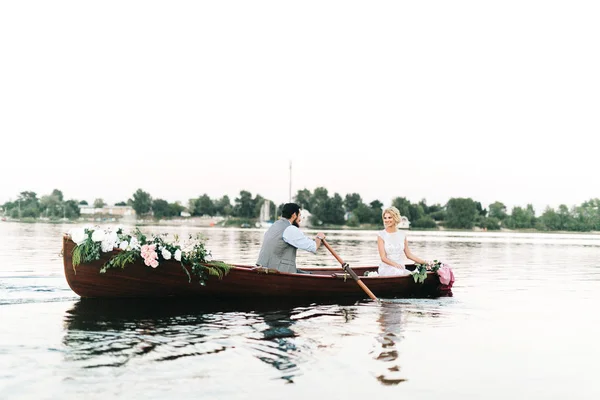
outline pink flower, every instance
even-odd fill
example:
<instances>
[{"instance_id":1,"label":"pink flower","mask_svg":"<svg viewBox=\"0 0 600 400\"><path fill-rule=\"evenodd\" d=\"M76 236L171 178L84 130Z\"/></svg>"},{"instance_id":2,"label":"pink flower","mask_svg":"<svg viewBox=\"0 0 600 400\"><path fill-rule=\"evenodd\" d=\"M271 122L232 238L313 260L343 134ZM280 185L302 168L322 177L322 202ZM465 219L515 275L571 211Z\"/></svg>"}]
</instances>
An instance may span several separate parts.
<instances>
[{"instance_id":1,"label":"pink flower","mask_svg":"<svg viewBox=\"0 0 600 400\"><path fill-rule=\"evenodd\" d=\"M454 275L451 269L447 264L443 264L437 271L437 273L439 276L440 282L442 285L451 286L454 282Z\"/></svg>"}]
</instances>

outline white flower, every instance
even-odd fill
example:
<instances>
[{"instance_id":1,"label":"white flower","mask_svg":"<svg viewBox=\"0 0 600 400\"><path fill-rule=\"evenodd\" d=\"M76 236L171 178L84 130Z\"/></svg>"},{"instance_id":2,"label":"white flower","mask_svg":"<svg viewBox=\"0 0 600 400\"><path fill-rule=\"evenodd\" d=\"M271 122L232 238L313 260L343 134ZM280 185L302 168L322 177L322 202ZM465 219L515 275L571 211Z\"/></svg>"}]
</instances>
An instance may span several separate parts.
<instances>
[{"instance_id":1,"label":"white flower","mask_svg":"<svg viewBox=\"0 0 600 400\"><path fill-rule=\"evenodd\" d=\"M113 250L114 246L115 243L109 240L103 240L101 243L101 248L102 252L109 252Z\"/></svg>"},{"instance_id":2,"label":"white flower","mask_svg":"<svg viewBox=\"0 0 600 400\"><path fill-rule=\"evenodd\" d=\"M169 252L169 250L165 248L163 248L161 254L164 259L167 260L171 259L171 252Z\"/></svg>"},{"instance_id":3,"label":"white flower","mask_svg":"<svg viewBox=\"0 0 600 400\"><path fill-rule=\"evenodd\" d=\"M70 236L73 241L74 242L78 245L84 242L88 237L88 236L85 232L85 228L75 228L71 230L70 229L69 234Z\"/></svg>"},{"instance_id":4,"label":"white flower","mask_svg":"<svg viewBox=\"0 0 600 400\"><path fill-rule=\"evenodd\" d=\"M181 261L181 259L182 253L180 249L178 249L175 251L174 258L175 260L180 261Z\"/></svg>"},{"instance_id":5,"label":"white flower","mask_svg":"<svg viewBox=\"0 0 600 400\"><path fill-rule=\"evenodd\" d=\"M113 231L107 233L105 240L107 240L115 244L118 243L119 238L117 233Z\"/></svg>"},{"instance_id":6,"label":"white flower","mask_svg":"<svg viewBox=\"0 0 600 400\"><path fill-rule=\"evenodd\" d=\"M101 230L94 230L92 234L92 240L95 242L101 242L104 240L105 236L105 232Z\"/></svg>"},{"instance_id":7,"label":"white flower","mask_svg":"<svg viewBox=\"0 0 600 400\"><path fill-rule=\"evenodd\" d=\"M139 249L140 246L138 241L136 237L132 237L130 243L130 249L135 249L135 250Z\"/></svg>"},{"instance_id":8,"label":"white flower","mask_svg":"<svg viewBox=\"0 0 600 400\"><path fill-rule=\"evenodd\" d=\"M129 246L129 243L125 240L120 243L119 248L123 250L127 250Z\"/></svg>"}]
</instances>

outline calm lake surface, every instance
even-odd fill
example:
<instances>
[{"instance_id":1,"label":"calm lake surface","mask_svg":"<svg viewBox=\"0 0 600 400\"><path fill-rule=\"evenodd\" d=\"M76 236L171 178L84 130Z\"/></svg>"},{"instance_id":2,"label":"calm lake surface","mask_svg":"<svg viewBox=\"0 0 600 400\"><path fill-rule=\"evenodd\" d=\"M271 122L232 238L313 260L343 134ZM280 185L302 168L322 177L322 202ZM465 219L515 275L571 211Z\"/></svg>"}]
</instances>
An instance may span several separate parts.
<instances>
[{"instance_id":1,"label":"calm lake surface","mask_svg":"<svg viewBox=\"0 0 600 400\"><path fill-rule=\"evenodd\" d=\"M451 264L456 278L452 297L433 299L384 299L381 306L369 301L346 304L309 304L298 307L273 304L270 308L236 307L216 308L210 305L163 301L83 301L70 290L64 278L61 252L62 234L74 226L0 222L0 399L101 399L117 397L131 399L197 398L208 399L321 399L363 398L384 399L600 399L598 379L600 352L600 235L436 232L408 232L412 251L423 258L444 260ZM214 258L228 262L255 264L264 230L172 227L142 227L144 233L203 233ZM327 240L342 258L352 266L378 263L375 231L329 231ZM324 247L315 255L299 252L298 265L339 265Z\"/></svg>"}]
</instances>

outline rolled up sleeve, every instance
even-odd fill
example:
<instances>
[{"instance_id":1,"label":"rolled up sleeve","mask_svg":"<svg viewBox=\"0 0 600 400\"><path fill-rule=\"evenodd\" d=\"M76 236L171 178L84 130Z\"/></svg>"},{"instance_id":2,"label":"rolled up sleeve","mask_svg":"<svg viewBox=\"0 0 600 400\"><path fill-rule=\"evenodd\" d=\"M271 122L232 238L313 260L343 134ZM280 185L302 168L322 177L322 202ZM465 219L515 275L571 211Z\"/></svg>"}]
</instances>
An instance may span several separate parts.
<instances>
[{"instance_id":1,"label":"rolled up sleeve","mask_svg":"<svg viewBox=\"0 0 600 400\"><path fill-rule=\"evenodd\" d=\"M283 240L287 243L297 248L314 253L317 251L316 242L304 235L296 226L292 225L284 229L283 236Z\"/></svg>"}]
</instances>

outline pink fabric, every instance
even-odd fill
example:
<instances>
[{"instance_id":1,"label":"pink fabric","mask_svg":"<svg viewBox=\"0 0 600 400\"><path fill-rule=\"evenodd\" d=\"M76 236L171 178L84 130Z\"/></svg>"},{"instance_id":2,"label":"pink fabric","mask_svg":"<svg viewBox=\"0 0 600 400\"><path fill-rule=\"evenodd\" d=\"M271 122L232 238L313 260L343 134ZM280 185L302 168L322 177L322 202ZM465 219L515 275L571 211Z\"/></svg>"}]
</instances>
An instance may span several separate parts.
<instances>
[{"instance_id":1,"label":"pink fabric","mask_svg":"<svg viewBox=\"0 0 600 400\"><path fill-rule=\"evenodd\" d=\"M448 286L452 286L454 282L454 275L450 267L446 265L442 265L437 271L438 276L439 274L440 283L443 285Z\"/></svg>"}]
</instances>

